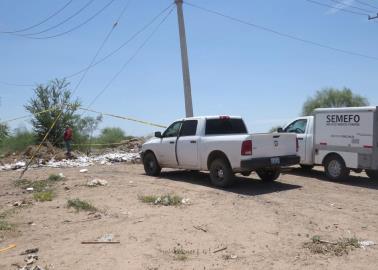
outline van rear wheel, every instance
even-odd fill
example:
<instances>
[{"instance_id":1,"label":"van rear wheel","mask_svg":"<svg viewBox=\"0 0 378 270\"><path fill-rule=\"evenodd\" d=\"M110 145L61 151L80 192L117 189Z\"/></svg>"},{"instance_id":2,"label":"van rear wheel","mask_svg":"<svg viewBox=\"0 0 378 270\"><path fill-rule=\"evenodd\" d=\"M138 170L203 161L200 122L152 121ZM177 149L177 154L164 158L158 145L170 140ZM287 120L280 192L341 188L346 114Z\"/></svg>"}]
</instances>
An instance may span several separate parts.
<instances>
[{"instance_id":1,"label":"van rear wheel","mask_svg":"<svg viewBox=\"0 0 378 270\"><path fill-rule=\"evenodd\" d=\"M374 180L378 180L378 170L365 170L366 173L370 179Z\"/></svg>"},{"instance_id":2,"label":"van rear wheel","mask_svg":"<svg viewBox=\"0 0 378 270\"><path fill-rule=\"evenodd\" d=\"M235 180L234 174L231 167L230 166L227 161L221 158L218 158L211 162L209 170L210 171L210 175L211 183L215 186L224 188L233 184Z\"/></svg>"},{"instance_id":3,"label":"van rear wheel","mask_svg":"<svg viewBox=\"0 0 378 270\"><path fill-rule=\"evenodd\" d=\"M276 180L280 175L280 169L258 169L260 170L256 170L257 175L259 176L262 181L267 182L272 182Z\"/></svg>"},{"instance_id":4,"label":"van rear wheel","mask_svg":"<svg viewBox=\"0 0 378 270\"><path fill-rule=\"evenodd\" d=\"M324 166L326 177L331 180L336 181L340 181L345 179L349 175L350 171L346 166L344 161L340 156L336 155L332 155L328 157L327 157L324 163Z\"/></svg>"}]
</instances>

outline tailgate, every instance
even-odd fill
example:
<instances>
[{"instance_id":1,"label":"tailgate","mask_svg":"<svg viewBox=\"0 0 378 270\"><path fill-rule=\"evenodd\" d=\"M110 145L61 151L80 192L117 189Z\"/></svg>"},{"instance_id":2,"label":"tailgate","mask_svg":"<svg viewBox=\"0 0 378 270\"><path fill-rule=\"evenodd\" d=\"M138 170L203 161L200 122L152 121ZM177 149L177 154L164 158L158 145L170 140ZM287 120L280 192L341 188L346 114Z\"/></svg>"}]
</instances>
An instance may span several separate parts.
<instances>
[{"instance_id":1,"label":"tailgate","mask_svg":"<svg viewBox=\"0 0 378 270\"><path fill-rule=\"evenodd\" d=\"M297 143L296 134L284 133L269 133L267 134L252 134L252 157L274 157L292 155L297 155Z\"/></svg>"}]
</instances>

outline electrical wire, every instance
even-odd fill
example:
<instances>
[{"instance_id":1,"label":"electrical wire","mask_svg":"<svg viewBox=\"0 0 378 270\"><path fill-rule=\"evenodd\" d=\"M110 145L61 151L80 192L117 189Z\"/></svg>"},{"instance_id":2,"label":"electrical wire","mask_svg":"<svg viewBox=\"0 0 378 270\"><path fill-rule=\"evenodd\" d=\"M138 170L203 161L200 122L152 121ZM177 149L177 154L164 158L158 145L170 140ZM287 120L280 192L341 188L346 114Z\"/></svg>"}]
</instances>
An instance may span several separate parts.
<instances>
[{"instance_id":1,"label":"electrical wire","mask_svg":"<svg viewBox=\"0 0 378 270\"><path fill-rule=\"evenodd\" d=\"M373 12L375 11L367 10L367 9L355 6L354 5L345 3L338 0L329 0L339 5L342 5L339 7L344 8L351 8L362 11L362 12L366 12L368 13Z\"/></svg>"},{"instance_id":2,"label":"electrical wire","mask_svg":"<svg viewBox=\"0 0 378 270\"><path fill-rule=\"evenodd\" d=\"M96 61L90 66L88 66L76 72L70 74L62 77L69 79L76 76L81 74L87 70L92 68L105 61L117 53L147 29L174 4L169 4L168 6L163 9L149 21L137 31L127 40L118 47L103 57ZM1 83L12 86L34 86L34 84L30 83L31 84L17 83L11 83L3 81L0 81L0 83Z\"/></svg>"},{"instance_id":3,"label":"electrical wire","mask_svg":"<svg viewBox=\"0 0 378 270\"><path fill-rule=\"evenodd\" d=\"M339 10L344 12L356 15L368 17L370 15L366 13L363 13L346 9L341 7L336 7L329 4L324 3L313 0L304 0L313 4L315 4L320 6L327 7L333 9Z\"/></svg>"},{"instance_id":4,"label":"electrical wire","mask_svg":"<svg viewBox=\"0 0 378 270\"><path fill-rule=\"evenodd\" d=\"M87 19L83 22L79 24L74 27L70 28L70 29L60 33L48 36L40 37L25 36L23 35L22 37L30 39L49 39L54 38L65 35L74 31L80 28L85 25L91 21L107 9L115 0L112 0L110 1L98 11L93 15ZM90 0L92 1L94 0Z\"/></svg>"},{"instance_id":5,"label":"electrical wire","mask_svg":"<svg viewBox=\"0 0 378 270\"><path fill-rule=\"evenodd\" d=\"M248 22L216 11L214 11L191 3L183 2L187 5L215 15L220 16L232 21L242 24L267 32L289 39L297 41L318 47L319 47L333 51L346 54L360 57L372 60L378 61L378 57L360 53L358 52L347 50L342 49L331 46L314 41L306 39L300 37L285 33L260 25Z\"/></svg>"},{"instance_id":6,"label":"electrical wire","mask_svg":"<svg viewBox=\"0 0 378 270\"><path fill-rule=\"evenodd\" d=\"M378 6L375 6L365 2L359 0L355 0L356 2L369 7L373 8L378 10Z\"/></svg>"},{"instance_id":7,"label":"electrical wire","mask_svg":"<svg viewBox=\"0 0 378 270\"><path fill-rule=\"evenodd\" d=\"M0 31L0 33L4 33L9 34L23 32L34 28L46 22L60 13L68 6L74 1L72 0L70 0L62 7L49 16L38 23L35 24L28 27L16 30L10 31Z\"/></svg>"},{"instance_id":8,"label":"electrical wire","mask_svg":"<svg viewBox=\"0 0 378 270\"><path fill-rule=\"evenodd\" d=\"M172 12L174 8L171 8L171 9L167 14L159 23L147 37L144 41L137 49L131 57L126 60L126 61L105 86L94 98L89 104L86 108L90 108L97 100L111 85L118 77L123 71L126 68L145 46L153 36L159 29L161 26L167 19Z\"/></svg>"},{"instance_id":9,"label":"electrical wire","mask_svg":"<svg viewBox=\"0 0 378 270\"><path fill-rule=\"evenodd\" d=\"M27 37L47 32L60 26L64 24L78 15L90 6L94 1L95 0L89 0L87 3L73 14L60 22L59 23L45 29L38 32L24 34L20 36Z\"/></svg>"}]
</instances>

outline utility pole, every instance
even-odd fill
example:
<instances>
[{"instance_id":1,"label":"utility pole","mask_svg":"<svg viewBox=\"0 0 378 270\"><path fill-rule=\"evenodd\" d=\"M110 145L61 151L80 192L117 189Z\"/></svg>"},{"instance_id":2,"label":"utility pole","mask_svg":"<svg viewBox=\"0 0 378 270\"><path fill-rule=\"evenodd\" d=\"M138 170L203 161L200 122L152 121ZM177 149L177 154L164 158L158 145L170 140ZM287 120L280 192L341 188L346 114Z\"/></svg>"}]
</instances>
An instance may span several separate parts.
<instances>
[{"instance_id":1,"label":"utility pole","mask_svg":"<svg viewBox=\"0 0 378 270\"><path fill-rule=\"evenodd\" d=\"M184 88L185 104L186 117L193 117L193 111L191 91L190 75L189 71L188 54L187 50L186 37L183 12L182 6L183 4L183 0L175 0L176 5L177 7L177 11L179 30L180 42L181 52L182 68Z\"/></svg>"},{"instance_id":2,"label":"utility pole","mask_svg":"<svg viewBox=\"0 0 378 270\"><path fill-rule=\"evenodd\" d=\"M378 17L378 12L376 16L370 16L369 14L368 19L369 20L377 19Z\"/></svg>"}]
</instances>

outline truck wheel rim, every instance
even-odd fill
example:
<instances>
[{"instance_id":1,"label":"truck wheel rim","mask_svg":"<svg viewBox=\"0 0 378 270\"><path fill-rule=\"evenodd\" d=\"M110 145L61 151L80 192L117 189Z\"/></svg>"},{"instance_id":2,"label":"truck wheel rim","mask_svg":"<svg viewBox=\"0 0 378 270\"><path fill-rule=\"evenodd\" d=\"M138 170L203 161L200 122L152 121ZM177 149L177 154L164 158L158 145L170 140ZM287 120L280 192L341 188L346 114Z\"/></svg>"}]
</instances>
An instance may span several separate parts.
<instances>
[{"instance_id":1,"label":"truck wheel rim","mask_svg":"<svg viewBox=\"0 0 378 270\"><path fill-rule=\"evenodd\" d=\"M339 177L341 173L341 165L338 161L334 160L333 160L329 163L328 170L330 175L335 178Z\"/></svg>"},{"instance_id":2,"label":"truck wheel rim","mask_svg":"<svg viewBox=\"0 0 378 270\"><path fill-rule=\"evenodd\" d=\"M222 168L220 168L217 170L217 174L218 178L221 178L221 180L224 176L224 172Z\"/></svg>"}]
</instances>

